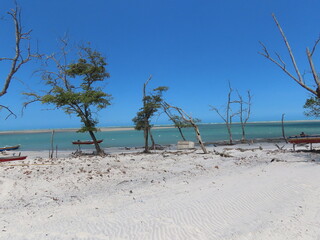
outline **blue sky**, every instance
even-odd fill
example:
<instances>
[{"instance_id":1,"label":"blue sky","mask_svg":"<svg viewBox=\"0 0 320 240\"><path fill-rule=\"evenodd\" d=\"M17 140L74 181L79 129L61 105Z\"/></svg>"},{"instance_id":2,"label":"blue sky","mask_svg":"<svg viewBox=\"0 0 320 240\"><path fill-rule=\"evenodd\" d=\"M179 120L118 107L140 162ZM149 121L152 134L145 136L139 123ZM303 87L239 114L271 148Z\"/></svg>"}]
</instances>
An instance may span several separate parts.
<instances>
[{"instance_id":1,"label":"blue sky","mask_svg":"<svg viewBox=\"0 0 320 240\"><path fill-rule=\"evenodd\" d=\"M278 68L258 53L261 49L259 41L264 42L271 52L278 51L289 64L288 56L280 35L271 17L271 13L275 13L289 39L302 72L308 69L305 52L305 47L312 47L320 32L319 26L320 18L319 12L320 2L315 0L248 0L244 1L234 0L137 0L57 0L53 1L33 0L25 1L21 0L23 26L27 29L32 29L32 46L37 47L41 53L51 53L57 51L57 39L67 32L72 42L91 42L92 46L106 56L111 77L105 90L113 96L112 105L99 113L100 126L132 125L131 120L141 106L142 86L151 73L153 77L149 89L163 85L170 87L165 96L168 102L181 107L187 112L205 122L222 122L216 113L210 110L209 104L222 109L226 101L229 80L233 88L245 95L246 90L251 90L253 101L251 121L261 121L280 120L283 112L288 120L306 119L302 107L309 94L289 78ZM11 107L18 115L18 119L10 118L4 121L4 112L2 112L0 130L69 127L79 127L79 119L65 115L61 110L47 111L49 107L38 104L30 105L23 116L19 116L25 98L20 93L29 89L42 89L41 79L32 73L39 67L35 61L23 67L12 84L7 95L0 99L0 103ZM13 6L12 0L2 0L0 16L4 17L0 31L2 37L1 56L9 54L13 50L12 25L5 13ZM166 119L162 117L155 117L154 124L166 124ZM0 75L4 79L4 69ZM5 65L0 66L5 69Z\"/></svg>"}]
</instances>

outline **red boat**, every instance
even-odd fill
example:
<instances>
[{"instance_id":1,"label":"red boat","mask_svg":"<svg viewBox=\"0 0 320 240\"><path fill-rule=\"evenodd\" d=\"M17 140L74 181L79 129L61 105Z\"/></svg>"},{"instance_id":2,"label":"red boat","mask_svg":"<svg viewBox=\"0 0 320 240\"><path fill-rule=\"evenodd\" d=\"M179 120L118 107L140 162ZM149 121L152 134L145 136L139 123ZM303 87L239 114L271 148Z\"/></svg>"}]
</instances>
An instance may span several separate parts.
<instances>
[{"instance_id":1,"label":"red boat","mask_svg":"<svg viewBox=\"0 0 320 240\"><path fill-rule=\"evenodd\" d=\"M24 160L28 157L26 156L8 156L4 157L0 157L0 162L14 161L17 160Z\"/></svg>"},{"instance_id":2,"label":"red boat","mask_svg":"<svg viewBox=\"0 0 320 240\"><path fill-rule=\"evenodd\" d=\"M81 145L88 145L93 144L95 143L91 140L84 141L76 140L78 141L73 141L72 144ZM97 140L97 143L99 143L103 142L103 140Z\"/></svg>"},{"instance_id":3,"label":"red boat","mask_svg":"<svg viewBox=\"0 0 320 240\"><path fill-rule=\"evenodd\" d=\"M288 138L288 141L293 144L310 143L320 143L320 135L302 135L298 136L292 136Z\"/></svg>"}]
</instances>

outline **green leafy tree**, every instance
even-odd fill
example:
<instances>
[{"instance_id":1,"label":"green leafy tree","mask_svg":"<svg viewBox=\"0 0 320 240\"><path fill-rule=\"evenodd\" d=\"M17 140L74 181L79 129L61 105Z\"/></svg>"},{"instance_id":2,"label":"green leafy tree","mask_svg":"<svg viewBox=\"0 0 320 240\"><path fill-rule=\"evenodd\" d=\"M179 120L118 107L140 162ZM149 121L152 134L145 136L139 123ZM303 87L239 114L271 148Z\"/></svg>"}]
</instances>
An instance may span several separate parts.
<instances>
[{"instance_id":1,"label":"green leafy tree","mask_svg":"<svg viewBox=\"0 0 320 240\"><path fill-rule=\"evenodd\" d=\"M96 126L99 121L94 116L96 112L107 107L110 104L111 96L103 91L100 83L110 76L106 69L107 62L100 52L93 50L89 47L80 47L79 59L74 63L67 64L65 61L63 65L58 59L57 56L50 56L47 58L55 63L55 71L49 70L43 71L42 77L49 89L45 94L41 95L33 93L24 93L33 99L25 105L35 101L40 101L44 104L54 105L56 108L61 109L66 113L75 115L81 119L82 126L77 132L88 132L94 143L98 155L103 155L104 153L97 141L96 137L94 133L98 130ZM63 41L62 54L63 58L66 62L66 52L67 43Z\"/></svg>"},{"instance_id":2,"label":"green leafy tree","mask_svg":"<svg viewBox=\"0 0 320 240\"><path fill-rule=\"evenodd\" d=\"M320 98L316 97L317 96L313 96L308 99L307 99L305 104L304 107L307 110L304 112L306 116L319 118L320 116Z\"/></svg>"},{"instance_id":3,"label":"green leafy tree","mask_svg":"<svg viewBox=\"0 0 320 240\"><path fill-rule=\"evenodd\" d=\"M152 79L151 75L150 77L146 82L144 85L143 90L143 106L137 114L137 116L131 120L134 122L136 131L137 130L143 130L144 132L144 150L145 154L150 152L148 144L149 142L149 136L151 139L153 148L155 145L151 132L152 125L150 123L151 118L153 117L156 112L160 109L162 105L161 104L163 100L162 95L163 97L163 92L167 91L169 87L163 86L161 86L155 89L148 95L146 93L146 89L148 82Z\"/></svg>"}]
</instances>

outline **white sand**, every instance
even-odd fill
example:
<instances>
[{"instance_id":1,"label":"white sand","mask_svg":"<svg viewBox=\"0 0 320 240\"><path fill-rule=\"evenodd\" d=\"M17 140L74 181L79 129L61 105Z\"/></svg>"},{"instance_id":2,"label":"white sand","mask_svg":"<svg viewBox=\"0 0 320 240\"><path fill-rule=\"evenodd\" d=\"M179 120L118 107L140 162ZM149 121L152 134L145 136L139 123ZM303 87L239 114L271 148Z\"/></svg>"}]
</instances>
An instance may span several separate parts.
<instances>
[{"instance_id":1,"label":"white sand","mask_svg":"<svg viewBox=\"0 0 320 240\"><path fill-rule=\"evenodd\" d=\"M105 158L94 157L64 158L68 153L61 153L59 160L47 160L47 152L28 152L29 158L23 161L0 163L0 239L82 239L184 239L217 239L234 240L320 239L320 154L306 152L293 152L290 145L286 145L283 151L278 150L274 144L238 145L230 147L210 147L211 154L203 155L200 150L193 152L169 152L159 151L155 154L113 153ZM217 154L229 155L233 157L224 157Z\"/></svg>"}]
</instances>

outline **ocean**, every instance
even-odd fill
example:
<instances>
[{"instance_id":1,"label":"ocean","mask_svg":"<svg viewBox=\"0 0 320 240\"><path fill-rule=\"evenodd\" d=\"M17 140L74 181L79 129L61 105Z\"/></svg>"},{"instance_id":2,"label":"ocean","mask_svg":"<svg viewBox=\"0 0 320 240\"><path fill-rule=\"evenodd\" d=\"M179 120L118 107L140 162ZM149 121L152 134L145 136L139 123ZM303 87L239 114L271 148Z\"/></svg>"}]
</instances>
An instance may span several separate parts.
<instances>
[{"instance_id":1,"label":"ocean","mask_svg":"<svg viewBox=\"0 0 320 240\"><path fill-rule=\"evenodd\" d=\"M0 134L0 147L21 144L21 150L46 150L50 149L51 143L51 133L20 133ZM115 147L139 147L143 146L143 132L134 130L122 130L120 131L102 131L96 133L97 139L101 139L105 140L101 144L102 148ZM258 123L248 123L246 126L246 133L247 139L268 138L282 138L282 131L281 122L260 122ZM76 150L78 145L73 145L71 142L75 140L86 140L91 139L87 133L65 132L56 132L54 136L54 146L58 148L58 150ZM306 134L320 134L320 121L301 121L297 122L284 122L286 136L297 135L303 132ZM225 124L201 124L199 127L203 141L206 142L213 142L217 141L228 140L227 130ZM174 128L162 128L152 130L153 135L156 143L161 145L176 144L181 138L178 129ZM233 124L232 126L233 140L241 140L241 124ZM187 140L196 141L195 134L193 128L184 128L183 132ZM84 148L93 149L93 146L84 146Z\"/></svg>"}]
</instances>

